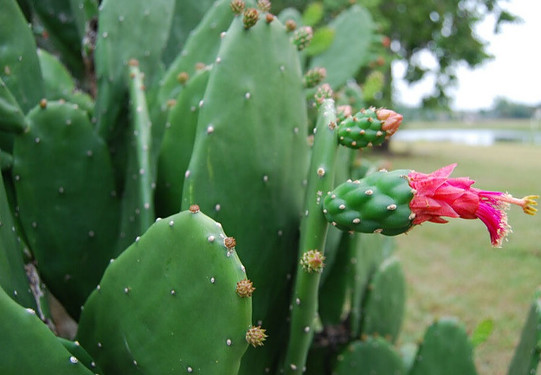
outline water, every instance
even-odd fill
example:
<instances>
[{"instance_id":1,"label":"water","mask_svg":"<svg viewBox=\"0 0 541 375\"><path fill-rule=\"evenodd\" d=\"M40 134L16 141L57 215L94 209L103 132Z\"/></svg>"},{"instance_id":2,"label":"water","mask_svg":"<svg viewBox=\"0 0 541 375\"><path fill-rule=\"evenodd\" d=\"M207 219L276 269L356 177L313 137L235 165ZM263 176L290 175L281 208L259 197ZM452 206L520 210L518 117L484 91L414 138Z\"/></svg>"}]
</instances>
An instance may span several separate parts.
<instances>
[{"instance_id":1,"label":"water","mask_svg":"<svg viewBox=\"0 0 541 375\"><path fill-rule=\"evenodd\" d=\"M393 137L394 140L409 142L418 141L445 142L460 143L470 145L475 145L490 146L497 142L514 142L534 144L541 144L541 131L505 130L479 129L404 129L398 131Z\"/></svg>"}]
</instances>

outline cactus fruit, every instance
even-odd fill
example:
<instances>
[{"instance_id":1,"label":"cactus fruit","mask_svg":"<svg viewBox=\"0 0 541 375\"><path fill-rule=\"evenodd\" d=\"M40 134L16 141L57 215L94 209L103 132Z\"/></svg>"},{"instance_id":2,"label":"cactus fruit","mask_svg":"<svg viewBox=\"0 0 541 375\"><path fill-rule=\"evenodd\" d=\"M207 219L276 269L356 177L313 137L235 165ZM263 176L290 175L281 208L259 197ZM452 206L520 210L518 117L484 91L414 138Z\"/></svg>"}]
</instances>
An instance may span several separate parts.
<instances>
[{"instance_id":1,"label":"cactus fruit","mask_svg":"<svg viewBox=\"0 0 541 375\"><path fill-rule=\"evenodd\" d=\"M323 211L328 221L341 229L368 233L375 232L387 235L395 235L407 232L414 225L418 225L426 221L441 223L447 222L443 217L471 219L479 218L486 226L489 232L492 245L499 248L510 229L505 211L510 204L521 206L525 214L534 215L537 196L533 195L518 199L506 193L486 191L471 187L475 181L468 178L449 178L456 165L455 163L428 174L407 170L399 170L391 172L379 171L359 180L345 182L327 194L323 202Z\"/></svg>"},{"instance_id":2,"label":"cactus fruit","mask_svg":"<svg viewBox=\"0 0 541 375\"><path fill-rule=\"evenodd\" d=\"M368 233L381 233L387 235L394 235L406 232L412 225L411 211L408 205L413 197L413 193L407 182L406 178L408 171L404 170L391 171L393 172L381 171L371 174L360 180L344 182L326 195L323 201L323 211L329 221L340 229Z\"/></svg>"},{"instance_id":3,"label":"cactus fruit","mask_svg":"<svg viewBox=\"0 0 541 375\"><path fill-rule=\"evenodd\" d=\"M393 134L394 134L400 125L402 120L402 116L393 111L385 109L378 109L370 108L361 111L352 116L348 116L339 124L338 128L339 142L344 146L356 149L380 145Z\"/></svg>"},{"instance_id":4,"label":"cactus fruit","mask_svg":"<svg viewBox=\"0 0 541 375\"><path fill-rule=\"evenodd\" d=\"M236 253L226 248L224 241L227 237L219 224L202 213L197 206L156 222L115 260L111 262L98 286L86 302L80 321L77 339L92 356L105 373L144 374L237 374L240 360L248 345L246 336L251 324L251 298L240 297L236 291L236 284L246 278L245 270ZM160 306L158 314L155 306Z\"/></svg>"},{"instance_id":5,"label":"cactus fruit","mask_svg":"<svg viewBox=\"0 0 541 375\"><path fill-rule=\"evenodd\" d=\"M426 331L422 343L419 348L414 362L409 374L412 375L454 375L458 374L467 375L476 375L476 371L473 356L473 346L468 337L464 326L453 318L441 318L432 324Z\"/></svg>"}]
</instances>

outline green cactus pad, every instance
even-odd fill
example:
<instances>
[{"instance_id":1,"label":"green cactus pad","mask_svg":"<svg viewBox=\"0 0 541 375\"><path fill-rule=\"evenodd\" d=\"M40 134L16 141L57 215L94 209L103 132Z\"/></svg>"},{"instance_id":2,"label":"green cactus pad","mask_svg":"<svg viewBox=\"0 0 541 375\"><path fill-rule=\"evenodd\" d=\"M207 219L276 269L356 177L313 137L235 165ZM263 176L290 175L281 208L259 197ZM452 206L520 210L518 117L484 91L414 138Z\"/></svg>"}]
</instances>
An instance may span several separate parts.
<instances>
[{"instance_id":1,"label":"green cactus pad","mask_svg":"<svg viewBox=\"0 0 541 375\"><path fill-rule=\"evenodd\" d=\"M55 375L59 374L72 375L92 375L96 373L87 369L78 358L67 350L53 333L37 316L33 310L24 308L11 299L1 287L0 289L0 315L2 319L0 325L0 348L0 367L2 375L17 375L21 374L30 375Z\"/></svg>"},{"instance_id":2,"label":"green cactus pad","mask_svg":"<svg viewBox=\"0 0 541 375\"><path fill-rule=\"evenodd\" d=\"M109 140L114 136L119 127L118 118L125 104L125 96L128 90L128 64L131 59L139 60L141 71L145 73L147 86L150 87L157 82L161 68L160 64L162 51L165 46L169 33L175 0L157 0L150 3L146 0L105 0L100 3L98 22L99 27L97 37L95 53L95 62L98 87L98 95L96 101L96 112L99 133L104 139Z\"/></svg>"},{"instance_id":3,"label":"green cactus pad","mask_svg":"<svg viewBox=\"0 0 541 375\"><path fill-rule=\"evenodd\" d=\"M288 290L292 272L297 261L297 238L303 199L303 183L308 167L307 122L306 105L303 92L302 75L298 55L283 25L276 19L269 24L262 20L246 31L241 18L237 16L225 34L210 75L208 85L201 105L193 150L184 185L182 206L184 210L194 203L199 204L203 210L234 233L239 243L237 249L257 289L254 299L254 322L261 321L269 336L262 348L249 348L242 365L241 373L250 374L261 373L275 365L284 345L282 339L288 327L284 323L289 312Z\"/></svg>"},{"instance_id":4,"label":"green cactus pad","mask_svg":"<svg viewBox=\"0 0 541 375\"><path fill-rule=\"evenodd\" d=\"M527 319L523 328L521 337L516 349L508 371L508 375L528 375L535 374L539 365L541 354L541 289L536 294L535 299L532 304Z\"/></svg>"},{"instance_id":5,"label":"green cactus pad","mask_svg":"<svg viewBox=\"0 0 541 375\"><path fill-rule=\"evenodd\" d=\"M380 171L371 174L362 179L343 183L325 196L323 203L323 211L328 221L342 230L369 233L381 233L385 235L396 235L407 232L412 225L411 211L409 207L409 203L413 197L413 193L406 179L409 170L397 170L392 172Z\"/></svg>"},{"instance_id":6,"label":"green cactus pad","mask_svg":"<svg viewBox=\"0 0 541 375\"><path fill-rule=\"evenodd\" d=\"M26 126L26 121L23 113L16 100L13 96L10 91L1 78L0 79L0 130L7 132L22 132Z\"/></svg>"},{"instance_id":7,"label":"green cactus pad","mask_svg":"<svg viewBox=\"0 0 541 375\"><path fill-rule=\"evenodd\" d=\"M237 374L240 360L248 345L245 337L251 323L251 298L243 298L236 294L236 283L246 278L245 270L233 248L227 248L224 244L226 237L220 224L194 208L156 222L124 252L109 265L97 289L92 293L84 307L77 336L78 340L93 357L106 374L206 374Z\"/></svg>"},{"instance_id":8,"label":"green cactus pad","mask_svg":"<svg viewBox=\"0 0 541 375\"><path fill-rule=\"evenodd\" d=\"M127 163L125 172L125 184L122 194L122 207L120 235L115 256L130 245L136 237L141 235L154 221L155 217L154 210L154 179L156 174L154 165L151 159L152 145L151 134L151 123L149 117L142 73L139 69L137 61L132 60L129 67L130 75L129 89L130 105L130 118L129 131L126 137L127 141Z\"/></svg>"},{"instance_id":9,"label":"green cactus pad","mask_svg":"<svg viewBox=\"0 0 541 375\"><path fill-rule=\"evenodd\" d=\"M176 213L180 210L185 173L188 167L192 152L201 100L202 100L207 85L210 72L208 69L204 69L188 80L185 87L176 98L175 104L170 110L167 121L158 161L158 173L156 193L156 209L159 216L167 216Z\"/></svg>"},{"instance_id":10,"label":"green cactus pad","mask_svg":"<svg viewBox=\"0 0 541 375\"><path fill-rule=\"evenodd\" d=\"M426 331L409 375L476 375L476 372L473 355L473 346L469 339L464 326L454 318L441 318L432 324Z\"/></svg>"},{"instance_id":11,"label":"green cactus pad","mask_svg":"<svg viewBox=\"0 0 541 375\"><path fill-rule=\"evenodd\" d=\"M376 111L372 108L370 108L359 112L352 116L348 117L339 124L338 129L339 142L344 146L356 149L380 145L386 140L386 132L382 128L382 122L377 117Z\"/></svg>"},{"instance_id":12,"label":"green cactus pad","mask_svg":"<svg viewBox=\"0 0 541 375\"><path fill-rule=\"evenodd\" d=\"M44 95L43 85L39 63L36 51L36 44L32 35L32 31L18 5L16 0L3 0L0 15L0 44L1 48L0 59L0 77L8 88L20 107L25 114L37 104Z\"/></svg>"},{"instance_id":13,"label":"green cactus pad","mask_svg":"<svg viewBox=\"0 0 541 375\"><path fill-rule=\"evenodd\" d=\"M45 88L45 97L50 100L68 99L69 95L75 90L75 83L69 72L60 61L57 57L42 49L38 49L37 52L43 77Z\"/></svg>"},{"instance_id":14,"label":"green cactus pad","mask_svg":"<svg viewBox=\"0 0 541 375\"><path fill-rule=\"evenodd\" d=\"M44 108L38 107L27 115L29 129L15 138L13 176L21 223L27 238L28 244L38 263L41 275L51 291L65 306L72 316L77 317L86 298L95 287L112 255L118 232L119 208L114 186L112 166L105 143L95 134L86 113L73 104L60 102L48 102Z\"/></svg>"},{"instance_id":15,"label":"green cactus pad","mask_svg":"<svg viewBox=\"0 0 541 375\"><path fill-rule=\"evenodd\" d=\"M335 369L332 374L341 375L405 375L405 370L400 355L387 341L379 337L368 337L363 341L356 341L347 346L338 356Z\"/></svg>"},{"instance_id":16,"label":"green cactus pad","mask_svg":"<svg viewBox=\"0 0 541 375\"><path fill-rule=\"evenodd\" d=\"M178 55L180 49L185 46L186 41L190 38L192 31L196 28L212 7L216 2L216 0L175 0L175 6L170 33L162 58L166 66L170 64ZM223 3L229 3L230 0L221 1Z\"/></svg>"},{"instance_id":17,"label":"green cactus pad","mask_svg":"<svg viewBox=\"0 0 541 375\"><path fill-rule=\"evenodd\" d=\"M359 337L361 331L361 327L363 315L363 303L368 292L368 286L370 282L382 263L393 253L394 247L394 238L381 235L374 234L352 233L352 238L350 246L354 247L351 261L355 266L352 270L352 297L351 304L350 325L351 337Z\"/></svg>"},{"instance_id":18,"label":"green cactus pad","mask_svg":"<svg viewBox=\"0 0 541 375\"><path fill-rule=\"evenodd\" d=\"M20 241L21 241L11 212L2 176L0 174L0 287L4 289L9 296L21 305L36 310L36 305L24 267L23 256Z\"/></svg>"},{"instance_id":19,"label":"green cactus pad","mask_svg":"<svg viewBox=\"0 0 541 375\"><path fill-rule=\"evenodd\" d=\"M72 9L73 5L71 1L42 0L31 0L34 12L47 33L48 42L52 44L62 60L77 77L82 77L85 72L81 51L82 39Z\"/></svg>"},{"instance_id":20,"label":"green cactus pad","mask_svg":"<svg viewBox=\"0 0 541 375\"><path fill-rule=\"evenodd\" d=\"M63 346L85 366L96 375L103 375L102 371L97 365L94 360L83 347L82 347L78 341L73 341L60 337L57 338Z\"/></svg>"},{"instance_id":21,"label":"green cactus pad","mask_svg":"<svg viewBox=\"0 0 541 375\"><path fill-rule=\"evenodd\" d=\"M404 319L406 296L405 278L400 261L395 257L389 257L382 263L370 282L362 311L362 334L382 336L394 344L398 336Z\"/></svg>"},{"instance_id":22,"label":"green cactus pad","mask_svg":"<svg viewBox=\"0 0 541 375\"><path fill-rule=\"evenodd\" d=\"M353 5L341 13L329 24L329 28L334 31L334 36L332 45L322 53L314 57L310 62L310 68L319 67L324 67L327 71L327 81L333 89L337 89L343 85L352 77L354 77L361 67L368 62L370 54L370 46L375 26L369 11L365 8L359 5Z\"/></svg>"}]
</instances>

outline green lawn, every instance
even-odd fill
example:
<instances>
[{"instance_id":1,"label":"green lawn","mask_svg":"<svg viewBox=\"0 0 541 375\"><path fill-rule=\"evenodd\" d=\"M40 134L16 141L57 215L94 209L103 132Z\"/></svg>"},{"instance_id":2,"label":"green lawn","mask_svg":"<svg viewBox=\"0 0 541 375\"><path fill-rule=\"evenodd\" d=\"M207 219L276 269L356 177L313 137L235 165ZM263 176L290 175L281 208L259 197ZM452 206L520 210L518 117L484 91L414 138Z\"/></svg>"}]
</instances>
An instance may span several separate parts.
<instances>
[{"instance_id":1,"label":"green lawn","mask_svg":"<svg viewBox=\"0 0 541 375\"><path fill-rule=\"evenodd\" d=\"M488 233L481 221L454 219L448 224L425 223L408 234L397 237L397 254L402 259L408 283L408 301L406 317L400 343L418 341L431 321L439 316L454 315L463 321L470 332L482 321L490 317L494 322L495 328L490 338L476 349L476 360L479 373L483 375L505 375L536 287L541 286L541 214L533 217L523 214L520 208L512 207L508 214L513 231L501 249L491 247ZM486 190L506 191L518 197L530 194L541 194L541 147L508 143L485 147L476 147L444 143L404 143L394 142L391 147L392 155L382 157L393 168L407 168L426 173L454 162L460 163L452 176L468 176L476 181L475 186ZM381 160L380 156L368 154L366 159Z\"/></svg>"}]
</instances>

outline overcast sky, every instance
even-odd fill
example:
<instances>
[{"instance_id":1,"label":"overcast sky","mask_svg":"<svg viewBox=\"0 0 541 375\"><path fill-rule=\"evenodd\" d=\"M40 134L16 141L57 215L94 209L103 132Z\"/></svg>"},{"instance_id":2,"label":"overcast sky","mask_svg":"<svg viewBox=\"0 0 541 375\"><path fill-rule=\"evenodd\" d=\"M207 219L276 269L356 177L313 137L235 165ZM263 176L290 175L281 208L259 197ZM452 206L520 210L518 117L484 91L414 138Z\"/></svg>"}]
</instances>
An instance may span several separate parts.
<instances>
[{"instance_id":1,"label":"overcast sky","mask_svg":"<svg viewBox=\"0 0 541 375\"><path fill-rule=\"evenodd\" d=\"M514 102L526 104L541 104L541 0L511 0L501 3L504 8L523 19L523 23L509 24L502 27L500 33L495 36L492 32L494 24L494 19L488 19L477 27L476 31L481 38L489 42L488 52L496 57L494 59L473 70L461 66L457 71L458 79L458 87L453 92L452 108L460 110L486 109L491 107L496 97L504 97ZM427 82L422 83L409 87L398 79L403 76L404 67L397 63L393 68L397 92L396 99L403 103L411 105L419 105L422 94L429 92L432 86ZM428 66L432 65L430 59L425 56L422 61Z\"/></svg>"}]
</instances>

